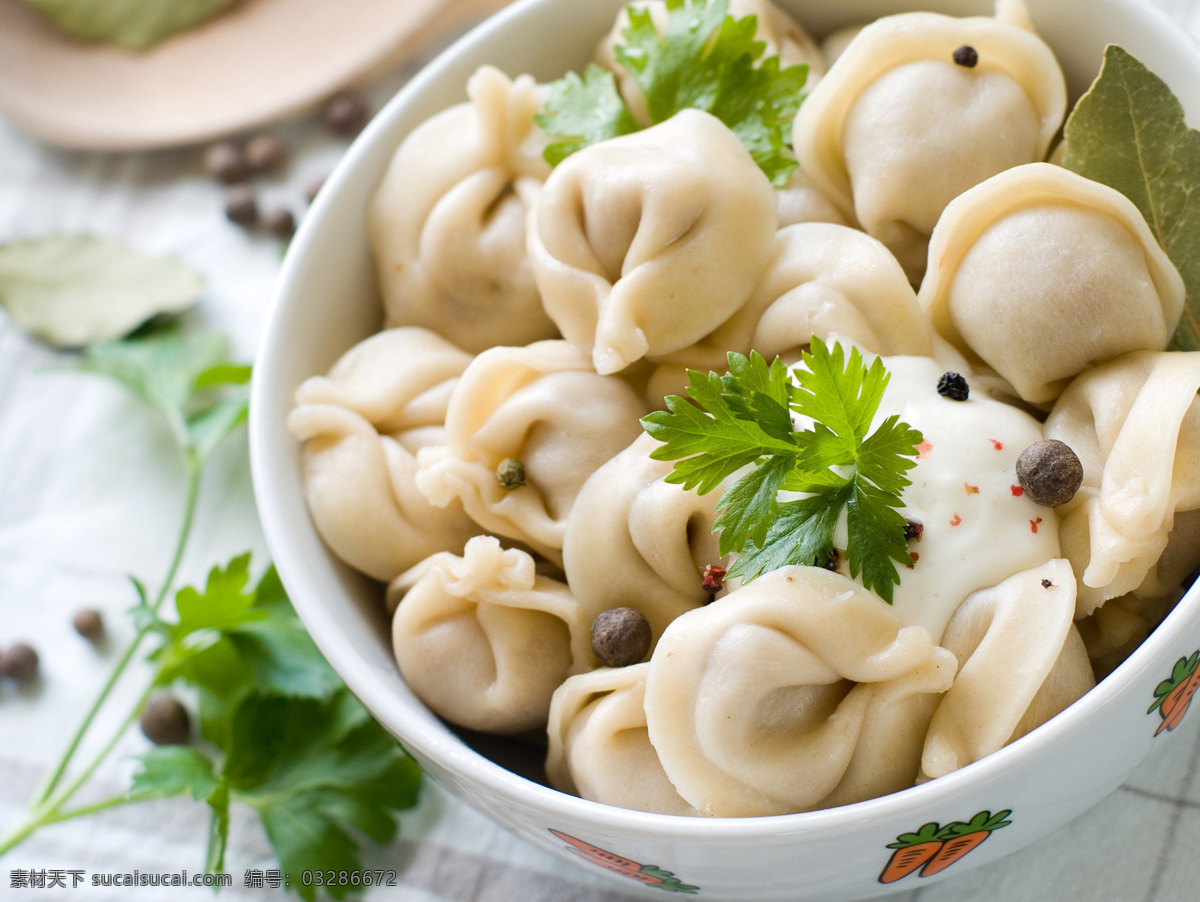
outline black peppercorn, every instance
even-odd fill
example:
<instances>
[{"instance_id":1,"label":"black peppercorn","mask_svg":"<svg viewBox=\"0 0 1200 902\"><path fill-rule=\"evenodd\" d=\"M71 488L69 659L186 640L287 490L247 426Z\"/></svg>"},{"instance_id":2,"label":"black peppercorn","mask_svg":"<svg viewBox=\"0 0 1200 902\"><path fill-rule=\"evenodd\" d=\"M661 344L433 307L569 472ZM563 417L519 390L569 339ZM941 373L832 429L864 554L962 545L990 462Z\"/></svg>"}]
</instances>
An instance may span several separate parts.
<instances>
[{"instance_id":1,"label":"black peppercorn","mask_svg":"<svg viewBox=\"0 0 1200 902\"><path fill-rule=\"evenodd\" d=\"M0 676L7 677L21 684L29 683L36 677L39 665L39 658L37 652L29 645L25 643L17 643L0 653Z\"/></svg>"},{"instance_id":2,"label":"black peppercorn","mask_svg":"<svg viewBox=\"0 0 1200 902\"><path fill-rule=\"evenodd\" d=\"M260 135L248 140L244 150L245 163L250 172L259 173L273 171L281 167L287 157L287 147L281 139L274 135Z\"/></svg>"},{"instance_id":3,"label":"black peppercorn","mask_svg":"<svg viewBox=\"0 0 1200 902\"><path fill-rule=\"evenodd\" d=\"M904 535L906 540L919 540L923 534L923 524L910 518L906 518Z\"/></svg>"},{"instance_id":4,"label":"black peppercorn","mask_svg":"<svg viewBox=\"0 0 1200 902\"><path fill-rule=\"evenodd\" d=\"M312 181L305 187L305 195L306 201L310 204L314 201L318 193L326 181L326 177L323 176Z\"/></svg>"},{"instance_id":5,"label":"black peppercorn","mask_svg":"<svg viewBox=\"0 0 1200 902\"><path fill-rule=\"evenodd\" d=\"M605 611L595 619L590 632L592 648L597 658L605 665L611 667L624 667L641 662L651 648L651 630L645 616L633 608L620 607Z\"/></svg>"},{"instance_id":6,"label":"black peppercorn","mask_svg":"<svg viewBox=\"0 0 1200 902\"><path fill-rule=\"evenodd\" d=\"M229 142L220 142L209 146L204 155L203 164L205 172L212 177L226 184L233 184L243 181L247 176L249 171L244 154L237 146Z\"/></svg>"},{"instance_id":7,"label":"black peppercorn","mask_svg":"<svg viewBox=\"0 0 1200 902\"><path fill-rule=\"evenodd\" d=\"M73 616L73 626L80 635L91 641L97 641L104 633L104 625L100 612L94 609L89 608L80 610Z\"/></svg>"},{"instance_id":8,"label":"black peppercorn","mask_svg":"<svg viewBox=\"0 0 1200 902\"><path fill-rule=\"evenodd\" d=\"M360 95L352 92L343 92L331 97L324 110L324 121L333 132L344 137L354 137L363 128L368 118L368 111L366 103Z\"/></svg>"},{"instance_id":9,"label":"black peppercorn","mask_svg":"<svg viewBox=\"0 0 1200 902\"><path fill-rule=\"evenodd\" d=\"M963 45L956 49L952 54L953 60L957 65L968 68L972 68L976 66L978 62L978 53L974 48L968 45Z\"/></svg>"},{"instance_id":10,"label":"black peppercorn","mask_svg":"<svg viewBox=\"0 0 1200 902\"><path fill-rule=\"evenodd\" d=\"M937 391L939 395L955 401L966 401L969 396L969 387L967 382L961 374L949 370L941 376L937 384Z\"/></svg>"},{"instance_id":11,"label":"black peppercorn","mask_svg":"<svg viewBox=\"0 0 1200 902\"><path fill-rule=\"evenodd\" d=\"M834 572L838 570L841 560L841 555L838 549L834 547L826 556L823 561L820 562L824 569Z\"/></svg>"},{"instance_id":12,"label":"black peppercorn","mask_svg":"<svg viewBox=\"0 0 1200 902\"><path fill-rule=\"evenodd\" d=\"M499 464L496 472L497 480L502 488L512 491L526 484L526 471L522 462L514 458L505 458Z\"/></svg>"},{"instance_id":13,"label":"black peppercorn","mask_svg":"<svg viewBox=\"0 0 1200 902\"><path fill-rule=\"evenodd\" d=\"M257 198L254 189L246 185L237 185L228 190L225 201L225 215L231 221L242 226L254 226L258 220L258 211Z\"/></svg>"},{"instance_id":14,"label":"black peppercorn","mask_svg":"<svg viewBox=\"0 0 1200 902\"><path fill-rule=\"evenodd\" d=\"M191 739L191 728L190 719L186 709L172 696L166 693L158 693L151 697L141 711L139 722L140 727L145 736L156 745L186 745Z\"/></svg>"},{"instance_id":15,"label":"black peppercorn","mask_svg":"<svg viewBox=\"0 0 1200 902\"><path fill-rule=\"evenodd\" d=\"M276 236L283 239L289 239L295 233L295 221L291 212L286 209L280 208L266 212L261 216L260 223L262 227Z\"/></svg>"},{"instance_id":16,"label":"black peppercorn","mask_svg":"<svg viewBox=\"0 0 1200 902\"><path fill-rule=\"evenodd\" d=\"M1023 490L1035 503L1047 507L1059 507L1072 499L1082 484L1083 468L1078 458L1069 446L1059 440L1047 439L1035 443L1024 450L1016 461L1016 474Z\"/></svg>"}]
</instances>

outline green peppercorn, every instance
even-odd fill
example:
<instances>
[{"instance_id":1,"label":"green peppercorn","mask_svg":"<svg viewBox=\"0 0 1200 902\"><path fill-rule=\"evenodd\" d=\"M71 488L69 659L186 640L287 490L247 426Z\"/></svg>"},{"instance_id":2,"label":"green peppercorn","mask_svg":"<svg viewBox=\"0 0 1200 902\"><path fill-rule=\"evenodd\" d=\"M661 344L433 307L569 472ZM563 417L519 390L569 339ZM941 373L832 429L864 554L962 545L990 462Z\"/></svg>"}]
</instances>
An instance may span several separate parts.
<instances>
[{"instance_id":1,"label":"green peppercorn","mask_svg":"<svg viewBox=\"0 0 1200 902\"><path fill-rule=\"evenodd\" d=\"M526 473L524 465L520 460L513 458L505 458L499 464L496 471L497 480L502 488L509 491L522 487L526 482Z\"/></svg>"}]
</instances>

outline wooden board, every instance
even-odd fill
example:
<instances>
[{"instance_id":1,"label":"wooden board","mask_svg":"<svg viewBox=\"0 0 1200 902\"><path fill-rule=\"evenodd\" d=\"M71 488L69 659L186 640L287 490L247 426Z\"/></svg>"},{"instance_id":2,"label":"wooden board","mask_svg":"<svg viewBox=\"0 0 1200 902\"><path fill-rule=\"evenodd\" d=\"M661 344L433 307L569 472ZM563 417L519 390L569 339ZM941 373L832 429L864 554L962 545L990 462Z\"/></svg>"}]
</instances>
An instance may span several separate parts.
<instances>
[{"instance_id":1,"label":"wooden board","mask_svg":"<svg viewBox=\"0 0 1200 902\"><path fill-rule=\"evenodd\" d=\"M142 53L74 41L46 23L21 0L0 0L0 113L28 134L58 146L96 150L140 150L196 143L281 120L306 111L337 90L379 76L438 33L488 15L508 0L246 0L204 25L174 37Z\"/></svg>"}]
</instances>

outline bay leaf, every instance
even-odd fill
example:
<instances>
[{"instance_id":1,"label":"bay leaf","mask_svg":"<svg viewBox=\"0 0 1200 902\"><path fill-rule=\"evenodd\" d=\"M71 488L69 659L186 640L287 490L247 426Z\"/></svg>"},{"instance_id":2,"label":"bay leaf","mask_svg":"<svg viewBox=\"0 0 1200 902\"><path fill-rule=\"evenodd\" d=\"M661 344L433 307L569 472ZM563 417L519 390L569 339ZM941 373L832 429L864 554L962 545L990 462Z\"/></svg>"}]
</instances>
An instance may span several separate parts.
<instances>
[{"instance_id":1,"label":"bay leaf","mask_svg":"<svg viewBox=\"0 0 1200 902\"><path fill-rule=\"evenodd\" d=\"M84 235L50 237L0 245L0 304L19 327L50 344L68 349L122 337L156 314L182 312L196 303L204 292L204 279L195 271L174 259L148 256L112 240Z\"/></svg>"},{"instance_id":2,"label":"bay leaf","mask_svg":"<svg viewBox=\"0 0 1200 902\"><path fill-rule=\"evenodd\" d=\"M1183 316L1169 348L1176 350L1200 350L1200 132L1186 125L1182 105L1165 82L1121 46L1108 45L1099 76L1073 109L1065 127L1066 151L1062 163L1065 168L1120 191L1138 207L1184 281L1188 296Z\"/></svg>"},{"instance_id":3,"label":"bay leaf","mask_svg":"<svg viewBox=\"0 0 1200 902\"><path fill-rule=\"evenodd\" d=\"M132 50L144 50L171 36L199 25L231 6L237 0L24 0L54 26L83 41L113 43Z\"/></svg>"}]
</instances>

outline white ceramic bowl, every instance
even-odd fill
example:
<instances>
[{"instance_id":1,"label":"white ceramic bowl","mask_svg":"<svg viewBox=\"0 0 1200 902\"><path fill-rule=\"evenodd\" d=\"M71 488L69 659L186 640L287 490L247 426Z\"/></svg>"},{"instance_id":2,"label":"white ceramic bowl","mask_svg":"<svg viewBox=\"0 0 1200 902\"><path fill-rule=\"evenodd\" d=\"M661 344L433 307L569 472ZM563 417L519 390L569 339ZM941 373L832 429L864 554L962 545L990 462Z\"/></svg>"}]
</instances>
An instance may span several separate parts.
<instances>
[{"instance_id":1,"label":"white ceramic bowl","mask_svg":"<svg viewBox=\"0 0 1200 902\"><path fill-rule=\"evenodd\" d=\"M536 769L500 741L477 752L423 707L406 687L393 660L380 587L342 565L321 543L304 505L297 444L284 426L294 391L304 378L325 372L342 353L379 327L381 316L364 226L367 203L399 141L430 114L465 99L466 78L484 62L546 81L585 64L598 37L609 28L623 0L522 0L465 36L426 68L374 119L329 180L290 247L255 368L250 424L253 475L264 529L279 572L301 616L321 649L352 690L438 781L528 842L597 872L611 872L621 888L662 898L638 865L656 865L711 899L842 900L914 888L1004 856L1061 826L1114 790L1169 733L1155 734L1160 718L1146 710L1175 662L1200 648L1200 589L1193 589L1149 639L1109 677L1062 714L1005 749L945 777L889 796L835 809L785 816L739 819L681 818L618 809L565 795L537 782ZM1033 20L1063 62L1073 98L1095 77L1106 41L1119 42L1154 68L1181 98L1191 122L1200 122L1200 49L1160 12L1136 0L1029 0ZM879 881L898 834L1009 809L1011 824L940 874L885 885ZM780 0L818 38L841 25L915 8L961 15L991 13L991 0L842 0Z\"/></svg>"}]
</instances>

